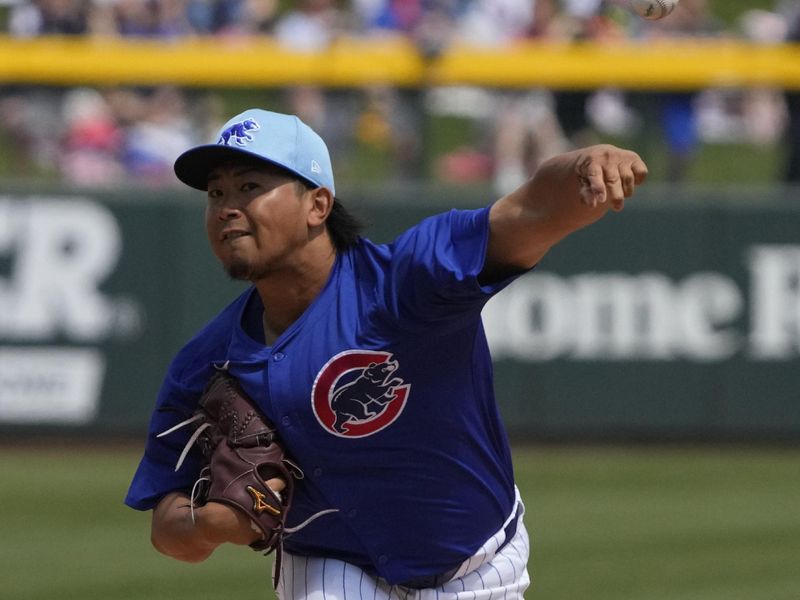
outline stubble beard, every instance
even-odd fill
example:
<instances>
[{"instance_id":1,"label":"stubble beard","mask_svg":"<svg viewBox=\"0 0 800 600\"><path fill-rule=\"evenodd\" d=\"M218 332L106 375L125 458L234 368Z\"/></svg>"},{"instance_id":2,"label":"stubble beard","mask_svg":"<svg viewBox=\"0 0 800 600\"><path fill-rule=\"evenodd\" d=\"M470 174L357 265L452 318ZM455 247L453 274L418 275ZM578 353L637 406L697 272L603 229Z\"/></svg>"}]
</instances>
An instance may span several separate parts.
<instances>
[{"instance_id":1,"label":"stubble beard","mask_svg":"<svg viewBox=\"0 0 800 600\"><path fill-rule=\"evenodd\" d=\"M223 268L231 279L239 281L255 281L264 277L268 274L269 270L266 265L257 265L243 259L234 259Z\"/></svg>"}]
</instances>

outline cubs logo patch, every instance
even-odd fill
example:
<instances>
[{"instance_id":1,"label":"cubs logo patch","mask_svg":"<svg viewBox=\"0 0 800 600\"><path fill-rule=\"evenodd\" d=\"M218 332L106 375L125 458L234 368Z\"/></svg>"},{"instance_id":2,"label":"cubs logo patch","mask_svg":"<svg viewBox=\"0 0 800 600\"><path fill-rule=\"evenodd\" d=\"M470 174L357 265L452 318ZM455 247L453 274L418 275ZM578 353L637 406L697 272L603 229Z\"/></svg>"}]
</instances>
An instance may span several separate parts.
<instances>
[{"instance_id":1,"label":"cubs logo patch","mask_svg":"<svg viewBox=\"0 0 800 600\"><path fill-rule=\"evenodd\" d=\"M253 136L249 133L260 129L258 122L253 119L246 119L233 124L222 132L216 144L226 145L230 145L234 144L240 146L244 146L248 143L253 141Z\"/></svg>"},{"instance_id":2,"label":"cubs logo patch","mask_svg":"<svg viewBox=\"0 0 800 600\"><path fill-rule=\"evenodd\" d=\"M349 350L337 354L322 367L315 380L312 390L312 408L320 425L329 432L339 437L358 438L371 435L387 427L397 419L407 402L411 386L392 374L400 367L390 352Z\"/></svg>"}]
</instances>

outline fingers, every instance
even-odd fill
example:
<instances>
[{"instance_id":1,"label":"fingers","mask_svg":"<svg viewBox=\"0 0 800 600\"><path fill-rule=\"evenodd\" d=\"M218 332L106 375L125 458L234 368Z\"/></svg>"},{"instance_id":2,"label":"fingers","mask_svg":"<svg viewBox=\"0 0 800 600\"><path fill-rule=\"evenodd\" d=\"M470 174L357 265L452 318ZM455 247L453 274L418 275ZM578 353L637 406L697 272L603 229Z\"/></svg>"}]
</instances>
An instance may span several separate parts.
<instances>
[{"instance_id":1,"label":"fingers","mask_svg":"<svg viewBox=\"0 0 800 600\"><path fill-rule=\"evenodd\" d=\"M578 174L581 184L580 193L582 201L589 206L593 208L606 201L606 188L604 171L601 165L588 155L578 166Z\"/></svg>"},{"instance_id":2,"label":"fingers","mask_svg":"<svg viewBox=\"0 0 800 600\"><path fill-rule=\"evenodd\" d=\"M584 156L579 160L577 169L580 186L580 194L582 202L593 209L605 203L613 209L619 211L624 207L624 200L632 196L637 186L646 180L648 168L636 153L606 145L587 148Z\"/></svg>"},{"instance_id":3,"label":"fingers","mask_svg":"<svg viewBox=\"0 0 800 600\"><path fill-rule=\"evenodd\" d=\"M282 478L278 477L274 477L269 479L265 481L265 484L271 489L276 492L282 492L286 487L286 482Z\"/></svg>"}]
</instances>

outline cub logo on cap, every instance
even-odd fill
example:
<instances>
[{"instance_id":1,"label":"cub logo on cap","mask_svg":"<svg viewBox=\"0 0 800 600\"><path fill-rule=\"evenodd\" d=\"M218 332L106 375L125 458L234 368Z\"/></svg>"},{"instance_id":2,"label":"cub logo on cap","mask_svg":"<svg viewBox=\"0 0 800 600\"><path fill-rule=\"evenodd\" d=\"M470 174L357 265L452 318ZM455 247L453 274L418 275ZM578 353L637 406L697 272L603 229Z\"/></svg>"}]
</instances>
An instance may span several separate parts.
<instances>
[{"instance_id":1,"label":"cub logo on cap","mask_svg":"<svg viewBox=\"0 0 800 600\"><path fill-rule=\"evenodd\" d=\"M392 374L400 367L398 361L392 359L392 353L375 351L348 350L338 354L328 361L318 373L312 391L312 407L319 424L329 432L339 437L358 438L371 435L387 427L397 419L407 402L411 386Z\"/></svg>"},{"instance_id":2,"label":"cub logo on cap","mask_svg":"<svg viewBox=\"0 0 800 600\"><path fill-rule=\"evenodd\" d=\"M247 119L233 124L229 127L222 131L217 144L226 145L235 144L239 146L244 146L248 143L253 141L253 137L249 132L261 129L259 123L253 119Z\"/></svg>"}]
</instances>

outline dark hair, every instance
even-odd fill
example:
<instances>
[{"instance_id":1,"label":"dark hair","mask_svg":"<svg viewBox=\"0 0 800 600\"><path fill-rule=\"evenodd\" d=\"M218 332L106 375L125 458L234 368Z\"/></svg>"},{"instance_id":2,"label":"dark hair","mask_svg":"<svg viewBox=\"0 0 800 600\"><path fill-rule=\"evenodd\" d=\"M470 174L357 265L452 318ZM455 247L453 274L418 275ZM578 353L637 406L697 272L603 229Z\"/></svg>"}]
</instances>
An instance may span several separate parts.
<instances>
[{"instance_id":1,"label":"dark hair","mask_svg":"<svg viewBox=\"0 0 800 600\"><path fill-rule=\"evenodd\" d=\"M326 226L334 247L337 252L342 252L355 245L364 226L363 222L344 207L338 199L334 199L334 202L331 211L326 220ZM299 187L298 191L304 191L318 187L318 186L297 178L297 183Z\"/></svg>"},{"instance_id":2,"label":"dark hair","mask_svg":"<svg viewBox=\"0 0 800 600\"><path fill-rule=\"evenodd\" d=\"M344 207L338 199L334 201L331 212L328 217L326 223L330 237L336 250L341 252L356 244L360 233L364 227L363 222Z\"/></svg>"}]
</instances>

